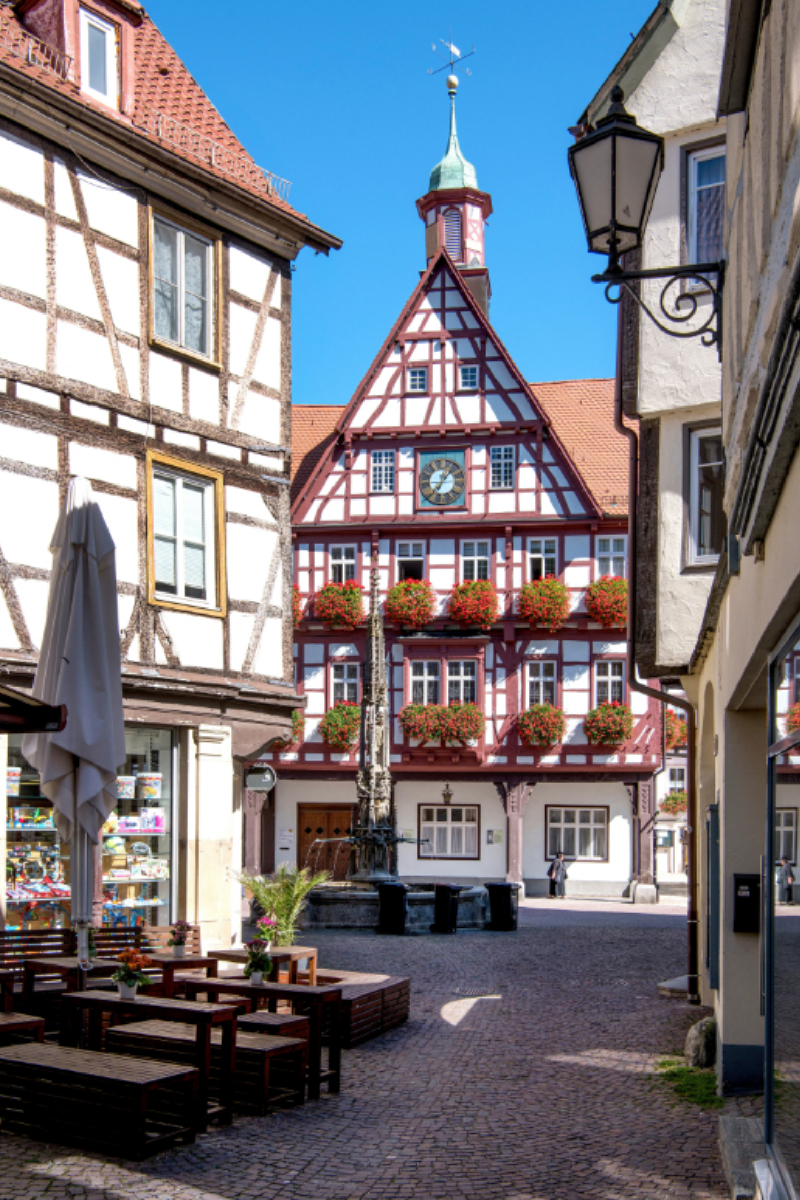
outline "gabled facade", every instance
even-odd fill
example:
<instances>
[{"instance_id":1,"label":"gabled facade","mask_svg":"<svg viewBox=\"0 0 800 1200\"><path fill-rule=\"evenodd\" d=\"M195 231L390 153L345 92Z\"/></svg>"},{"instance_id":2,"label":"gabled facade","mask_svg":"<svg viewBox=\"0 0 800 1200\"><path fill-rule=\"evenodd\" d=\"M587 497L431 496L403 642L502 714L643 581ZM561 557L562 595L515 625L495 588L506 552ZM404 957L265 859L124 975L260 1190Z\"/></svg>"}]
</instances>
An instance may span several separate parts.
<instances>
[{"instance_id":1,"label":"gabled facade","mask_svg":"<svg viewBox=\"0 0 800 1200\"><path fill-rule=\"evenodd\" d=\"M484 312L490 289L483 251L483 219L491 204L459 150L453 124L446 158L432 173L430 190L417 204L426 225L428 267L348 405L295 408L294 576L303 616L295 633L296 682L306 704L303 740L268 756L278 770L274 819L278 834L276 859L329 866L343 873L347 855L337 842L350 824L358 750L332 752L322 739L319 722L338 700L360 700L364 631L326 630L316 613L314 597L326 583L354 581L368 593L371 568L378 567L381 600L405 578L428 579L435 594L435 612L421 631L387 625L392 721L390 756L398 827L409 840L398 848L398 867L402 877L524 880L531 893L547 889L546 871L558 846L574 861L570 881L576 891L622 893L641 872L652 871L652 779L661 762L659 726L648 702L628 692L624 676L625 630L604 629L590 620L583 601L587 586L604 574L626 575L625 444L612 430L612 381L528 385ZM476 703L485 718L485 733L465 744L420 743L406 736L398 718L406 704ZM556 633L530 627L517 610L522 586L545 575L556 575L569 591L569 616ZM619 748L589 745L582 720L599 699L629 701L634 717L632 737ZM488 580L498 594L497 618L488 629L461 628L449 614L449 597L456 584ZM567 732L556 745L532 748L520 740L516 717L533 704L548 702L564 710ZM608 415L602 434L603 466L590 436L596 405ZM594 461L585 475L575 463L581 455ZM325 796L312 804L310 785Z\"/></svg>"},{"instance_id":2,"label":"gabled facade","mask_svg":"<svg viewBox=\"0 0 800 1200\"><path fill-rule=\"evenodd\" d=\"M0 6L0 477L4 517L0 527L0 673L15 684L30 686L36 666L49 588L49 540L71 475L89 478L116 543L123 681L129 750L120 785L122 831L106 830L103 859L105 918L118 922L185 918L202 923L206 946L239 940L239 887L233 874L241 865L241 764L289 727L294 705L290 626L291 266L303 244L326 252L340 243L289 206L286 182L260 171L136 0L28 0ZM140 808L149 800L160 810L148 856L130 846L146 839ZM23 880L9 897L9 923L31 923ZM37 783L11 742L11 774L34 797ZM53 913L42 900L36 920L47 925Z\"/></svg>"}]
</instances>

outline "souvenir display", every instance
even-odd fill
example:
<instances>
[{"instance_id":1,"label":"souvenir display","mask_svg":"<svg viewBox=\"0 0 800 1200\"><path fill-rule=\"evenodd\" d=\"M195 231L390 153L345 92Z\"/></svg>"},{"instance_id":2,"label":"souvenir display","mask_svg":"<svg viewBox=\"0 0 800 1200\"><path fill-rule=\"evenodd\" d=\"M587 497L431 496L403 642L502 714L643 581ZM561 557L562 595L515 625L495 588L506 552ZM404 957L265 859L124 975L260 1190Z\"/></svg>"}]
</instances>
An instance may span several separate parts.
<instances>
[{"instance_id":1,"label":"souvenir display","mask_svg":"<svg viewBox=\"0 0 800 1200\"><path fill-rule=\"evenodd\" d=\"M6 795L9 797L17 797L20 793L21 768L8 768L6 775Z\"/></svg>"}]
</instances>

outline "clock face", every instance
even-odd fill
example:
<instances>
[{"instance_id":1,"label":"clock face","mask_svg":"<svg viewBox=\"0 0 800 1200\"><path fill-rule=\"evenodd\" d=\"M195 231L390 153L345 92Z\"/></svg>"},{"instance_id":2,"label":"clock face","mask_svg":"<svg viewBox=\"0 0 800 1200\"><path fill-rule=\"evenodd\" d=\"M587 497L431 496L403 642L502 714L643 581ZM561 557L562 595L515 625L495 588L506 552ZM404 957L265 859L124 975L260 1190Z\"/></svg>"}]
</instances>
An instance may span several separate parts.
<instances>
[{"instance_id":1,"label":"clock face","mask_svg":"<svg viewBox=\"0 0 800 1200\"><path fill-rule=\"evenodd\" d=\"M462 496L465 488L464 468L457 461L443 457L431 459L420 471L420 492L430 505L450 505L458 502Z\"/></svg>"}]
</instances>

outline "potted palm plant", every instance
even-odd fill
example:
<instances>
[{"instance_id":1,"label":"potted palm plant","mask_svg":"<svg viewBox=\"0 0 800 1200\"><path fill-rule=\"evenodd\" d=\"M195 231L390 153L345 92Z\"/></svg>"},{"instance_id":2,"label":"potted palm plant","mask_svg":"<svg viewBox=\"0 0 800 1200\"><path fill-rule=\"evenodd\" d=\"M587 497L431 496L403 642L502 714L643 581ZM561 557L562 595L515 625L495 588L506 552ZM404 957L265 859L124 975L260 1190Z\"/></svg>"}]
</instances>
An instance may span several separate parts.
<instances>
[{"instance_id":1,"label":"potted palm plant","mask_svg":"<svg viewBox=\"0 0 800 1200\"><path fill-rule=\"evenodd\" d=\"M275 932L270 940L276 946L287 946L293 943L301 912L305 906L308 893L315 887L326 883L330 878L330 872L324 871L312 874L308 869L281 863L272 875L261 877L242 875L241 880L250 891L257 906L274 924Z\"/></svg>"}]
</instances>

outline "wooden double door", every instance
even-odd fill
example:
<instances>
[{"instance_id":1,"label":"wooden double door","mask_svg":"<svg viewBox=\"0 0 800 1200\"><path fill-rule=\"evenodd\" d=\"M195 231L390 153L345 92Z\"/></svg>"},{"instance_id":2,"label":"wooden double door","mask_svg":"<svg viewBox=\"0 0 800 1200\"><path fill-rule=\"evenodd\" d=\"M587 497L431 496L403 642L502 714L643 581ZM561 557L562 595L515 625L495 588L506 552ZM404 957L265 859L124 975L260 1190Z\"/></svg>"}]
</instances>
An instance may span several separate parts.
<instances>
[{"instance_id":1,"label":"wooden double door","mask_svg":"<svg viewBox=\"0 0 800 1200\"><path fill-rule=\"evenodd\" d=\"M356 805L298 804L298 866L308 868L313 872L327 869L335 881L345 881L349 867L351 847L345 839L349 836L356 817Z\"/></svg>"}]
</instances>

